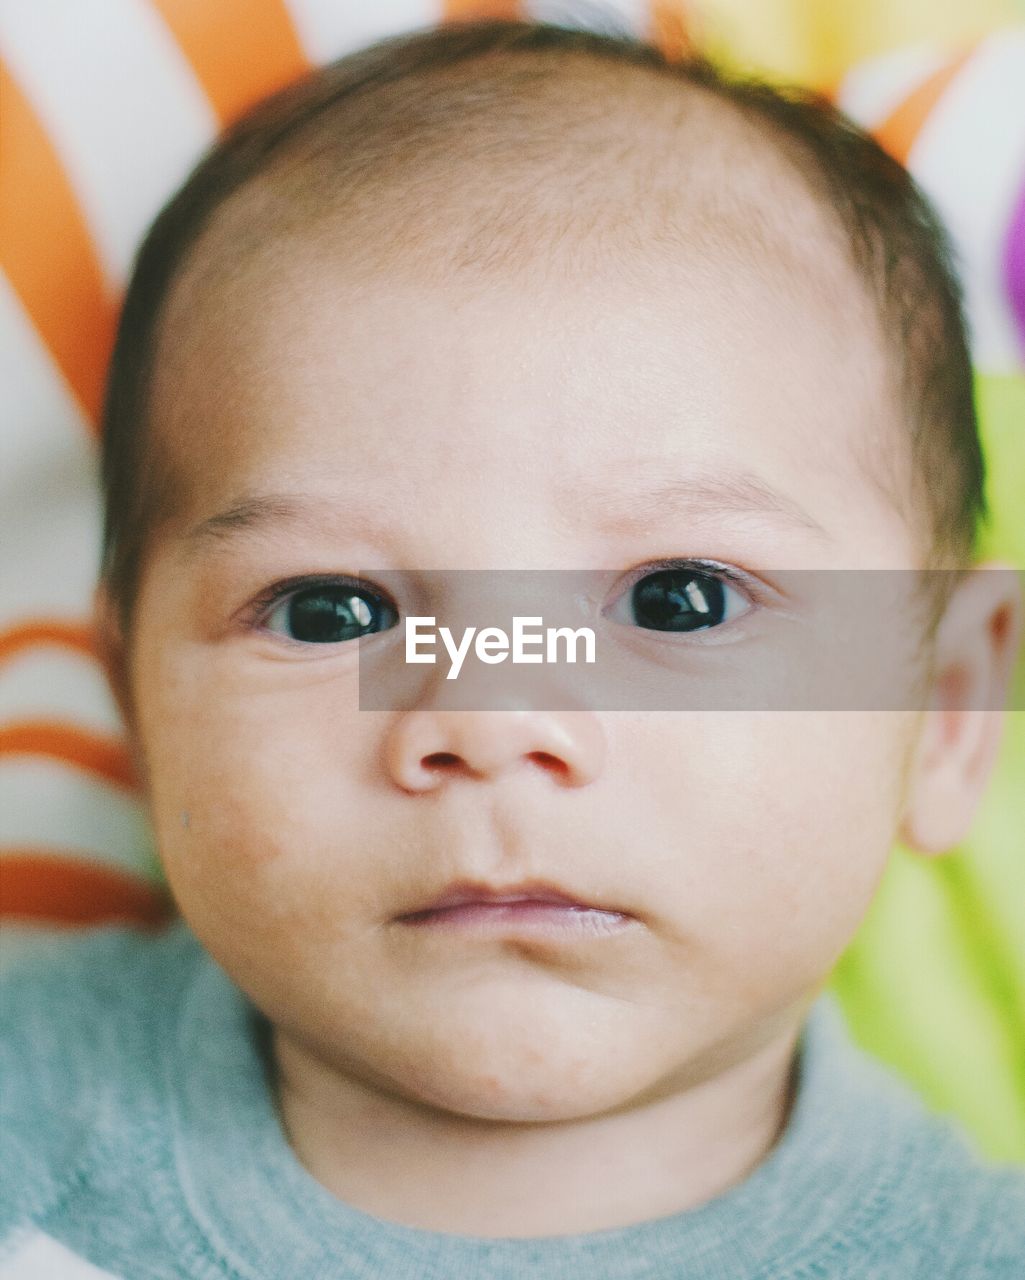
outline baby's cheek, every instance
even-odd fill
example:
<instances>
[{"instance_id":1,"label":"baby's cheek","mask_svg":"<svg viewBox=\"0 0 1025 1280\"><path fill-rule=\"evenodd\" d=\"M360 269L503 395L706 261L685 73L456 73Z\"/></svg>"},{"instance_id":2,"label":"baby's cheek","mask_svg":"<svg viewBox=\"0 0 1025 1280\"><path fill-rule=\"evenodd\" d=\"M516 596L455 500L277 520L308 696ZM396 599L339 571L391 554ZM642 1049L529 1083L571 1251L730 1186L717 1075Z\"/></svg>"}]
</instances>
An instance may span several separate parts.
<instances>
[{"instance_id":1,"label":"baby's cheek","mask_svg":"<svg viewBox=\"0 0 1025 1280\"><path fill-rule=\"evenodd\" d=\"M759 1003L784 987L795 992L822 976L856 930L886 863L896 823L900 754L896 724L868 713L736 713L681 716L670 733L644 729L637 754L648 762L647 787L654 788L653 807L660 815L660 844L672 849L679 870L671 879L653 863L649 892L675 895L674 912L707 960L706 972L718 998ZM639 770L631 781L640 789L644 781Z\"/></svg>"},{"instance_id":2,"label":"baby's cheek","mask_svg":"<svg viewBox=\"0 0 1025 1280\"><path fill-rule=\"evenodd\" d=\"M159 847L172 887L210 902L221 901L227 910L274 915L294 912L310 894L309 878L328 863L340 874L348 846L358 842L352 820L350 774L358 759L360 744L342 730L322 697L310 697L308 707L301 697L248 694L176 677L171 670L147 710L146 747L151 809Z\"/></svg>"},{"instance_id":3,"label":"baby's cheek","mask_svg":"<svg viewBox=\"0 0 1025 1280\"><path fill-rule=\"evenodd\" d=\"M749 816L736 815L747 837L746 870L756 872L767 922L776 927L778 953L838 954L859 923L886 864L896 828L901 758L894 720L871 713L795 713L751 717L745 733L737 736L733 784L739 794L750 794Z\"/></svg>"}]
</instances>

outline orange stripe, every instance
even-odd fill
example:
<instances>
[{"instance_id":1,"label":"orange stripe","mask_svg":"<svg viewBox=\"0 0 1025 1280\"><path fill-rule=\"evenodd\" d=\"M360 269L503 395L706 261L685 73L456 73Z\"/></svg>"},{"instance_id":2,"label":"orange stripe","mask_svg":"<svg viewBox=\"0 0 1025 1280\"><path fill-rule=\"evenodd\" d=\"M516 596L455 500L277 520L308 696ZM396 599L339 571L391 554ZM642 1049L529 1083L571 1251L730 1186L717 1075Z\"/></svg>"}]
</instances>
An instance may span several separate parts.
<instances>
[{"instance_id":1,"label":"orange stripe","mask_svg":"<svg viewBox=\"0 0 1025 1280\"><path fill-rule=\"evenodd\" d=\"M154 927L168 922L177 915L176 907L168 891L122 871L67 854L19 848L0 853L0 917L10 920L21 919L35 923L90 925L120 921Z\"/></svg>"},{"instance_id":2,"label":"orange stripe","mask_svg":"<svg viewBox=\"0 0 1025 1280\"><path fill-rule=\"evenodd\" d=\"M105 373L113 342L118 305L105 286L99 259L71 185L39 119L8 69L0 62L0 255L0 263L35 327L67 381L88 420L95 425L99 419Z\"/></svg>"},{"instance_id":3,"label":"orange stripe","mask_svg":"<svg viewBox=\"0 0 1025 1280\"><path fill-rule=\"evenodd\" d=\"M215 5L199 0L151 0L191 65L222 125L228 124L262 98L300 77L310 68L283 0L219 0Z\"/></svg>"},{"instance_id":4,"label":"orange stripe","mask_svg":"<svg viewBox=\"0 0 1025 1280\"><path fill-rule=\"evenodd\" d=\"M692 42L689 31L688 5L682 0L650 0L650 39L669 61L679 61L692 53Z\"/></svg>"},{"instance_id":5,"label":"orange stripe","mask_svg":"<svg viewBox=\"0 0 1025 1280\"><path fill-rule=\"evenodd\" d=\"M519 0L443 0L443 21L460 21L478 19L522 19L524 15Z\"/></svg>"},{"instance_id":6,"label":"orange stripe","mask_svg":"<svg viewBox=\"0 0 1025 1280\"><path fill-rule=\"evenodd\" d=\"M58 721L34 720L17 722L0 727L0 755L31 755L56 759L130 791L137 790L137 778L127 749L122 741Z\"/></svg>"},{"instance_id":7,"label":"orange stripe","mask_svg":"<svg viewBox=\"0 0 1025 1280\"><path fill-rule=\"evenodd\" d=\"M949 85L959 73L976 48L977 42L928 77L880 124L872 132L882 147L903 164L907 165L911 150L932 110Z\"/></svg>"},{"instance_id":8,"label":"orange stripe","mask_svg":"<svg viewBox=\"0 0 1025 1280\"><path fill-rule=\"evenodd\" d=\"M72 650L85 656L98 659L98 651L93 628L87 624L48 619L31 619L0 632L0 665L33 648L50 645Z\"/></svg>"}]
</instances>

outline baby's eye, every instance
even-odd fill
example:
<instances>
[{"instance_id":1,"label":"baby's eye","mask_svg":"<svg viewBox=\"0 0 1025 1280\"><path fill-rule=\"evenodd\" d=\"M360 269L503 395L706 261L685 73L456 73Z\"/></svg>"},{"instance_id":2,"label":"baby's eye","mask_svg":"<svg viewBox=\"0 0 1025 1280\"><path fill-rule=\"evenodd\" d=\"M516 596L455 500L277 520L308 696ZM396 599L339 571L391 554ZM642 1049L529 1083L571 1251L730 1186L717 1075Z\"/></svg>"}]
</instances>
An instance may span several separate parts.
<instances>
[{"instance_id":1,"label":"baby's eye","mask_svg":"<svg viewBox=\"0 0 1025 1280\"><path fill-rule=\"evenodd\" d=\"M369 590L344 583L321 583L292 591L280 598L261 624L268 630L297 641L308 643L333 644L348 640L395 625L397 614L390 604Z\"/></svg>"},{"instance_id":2,"label":"baby's eye","mask_svg":"<svg viewBox=\"0 0 1025 1280\"><path fill-rule=\"evenodd\" d=\"M690 632L719 626L747 612L751 604L738 589L731 585L724 574L690 565L681 565L660 569L638 579L617 604L625 602L626 620L646 629L673 632Z\"/></svg>"}]
</instances>

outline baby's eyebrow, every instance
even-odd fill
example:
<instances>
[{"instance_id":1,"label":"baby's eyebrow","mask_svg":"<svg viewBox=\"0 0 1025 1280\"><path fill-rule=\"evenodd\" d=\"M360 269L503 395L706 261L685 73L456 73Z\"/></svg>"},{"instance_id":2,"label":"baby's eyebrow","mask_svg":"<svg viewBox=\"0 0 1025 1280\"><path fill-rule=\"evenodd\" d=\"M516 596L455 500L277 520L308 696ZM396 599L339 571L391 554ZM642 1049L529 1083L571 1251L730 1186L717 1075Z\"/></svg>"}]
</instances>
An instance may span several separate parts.
<instances>
[{"instance_id":1,"label":"baby's eyebrow","mask_svg":"<svg viewBox=\"0 0 1025 1280\"><path fill-rule=\"evenodd\" d=\"M182 553L186 558L201 550L203 546L240 535L257 534L276 526L331 519L336 522L343 515L360 531L372 531L373 522L364 512L353 509L347 501L335 502L320 495L269 493L242 498L223 510L199 522L183 534Z\"/></svg>"},{"instance_id":2,"label":"baby's eyebrow","mask_svg":"<svg viewBox=\"0 0 1025 1280\"><path fill-rule=\"evenodd\" d=\"M579 527L590 523L603 530L633 535L669 519L685 522L688 518L740 515L764 516L806 529L827 540L831 535L798 502L750 472L711 473L694 469L686 475L665 475L670 468L663 459L644 464L624 467L599 484L581 482L557 489L557 505L565 520ZM277 525L329 520L336 524L342 516L352 529L371 536L380 530L379 520L365 511L355 509L348 501L335 502L321 495L274 493L246 497L198 523L184 535L182 551L187 558L206 544L243 534L258 534ZM647 482L640 489L623 479L632 472ZM380 503L374 513L380 515Z\"/></svg>"},{"instance_id":3,"label":"baby's eyebrow","mask_svg":"<svg viewBox=\"0 0 1025 1280\"><path fill-rule=\"evenodd\" d=\"M832 535L797 500L777 489L755 473L748 471L713 472L694 468L685 474L665 474L673 469L664 459L653 459L612 473L616 476L596 485L583 483L560 491L560 509L571 512L575 523L594 523L610 531L632 533L645 530L666 517L683 521L689 518L740 515L764 516L806 529L829 541ZM635 487L640 476L641 487ZM633 471L633 484L628 478Z\"/></svg>"}]
</instances>

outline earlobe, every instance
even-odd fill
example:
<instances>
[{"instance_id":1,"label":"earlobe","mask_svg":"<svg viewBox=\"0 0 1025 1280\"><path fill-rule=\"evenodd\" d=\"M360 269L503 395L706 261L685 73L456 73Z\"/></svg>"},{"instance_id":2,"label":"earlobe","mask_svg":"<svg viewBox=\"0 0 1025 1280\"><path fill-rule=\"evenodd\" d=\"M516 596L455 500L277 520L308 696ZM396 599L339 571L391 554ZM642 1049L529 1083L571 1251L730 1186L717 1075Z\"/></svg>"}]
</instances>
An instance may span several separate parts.
<instances>
[{"instance_id":1,"label":"earlobe","mask_svg":"<svg viewBox=\"0 0 1025 1280\"><path fill-rule=\"evenodd\" d=\"M967 835L996 758L1003 729L1003 716L1021 640L1023 608L1019 576L1011 566L993 562L973 568L956 587L937 629L929 704L923 716L911 768L899 836L905 844L923 853L936 854L949 850Z\"/></svg>"}]
</instances>

